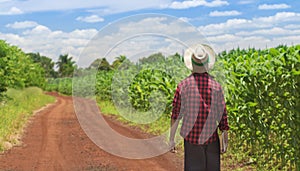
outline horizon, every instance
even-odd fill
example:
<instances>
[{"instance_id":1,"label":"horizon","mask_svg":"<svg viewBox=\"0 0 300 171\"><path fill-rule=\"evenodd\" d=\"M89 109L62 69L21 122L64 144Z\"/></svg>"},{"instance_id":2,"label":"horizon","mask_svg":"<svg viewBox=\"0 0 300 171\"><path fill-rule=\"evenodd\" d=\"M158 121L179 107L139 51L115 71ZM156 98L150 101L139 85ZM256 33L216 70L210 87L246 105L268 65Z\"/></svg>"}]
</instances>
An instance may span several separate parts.
<instances>
[{"instance_id":1,"label":"horizon","mask_svg":"<svg viewBox=\"0 0 300 171\"><path fill-rule=\"evenodd\" d=\"M176 51L181 54L183 44L191 45L187 43L196 31L205 39L200 41L208 42L217 53L239 48L244 49L252 48L259 49L266 49L283 45L290 46L300 44L300 10L296 7L300 5L299 1L287 0L274 1L266 0L262 1L250 0L196 0L176 1L170 0L140 1L134 0L126 2L113 1L90 1L86 2L74 1L70 3L65 0L58 1L14 0L0 0L0 39L20 48L26 53L39 53L56 61L61 54L70 54L79 66L84 66L88 62L78 58L84 54L90 43L96 37L102 34L104 45L99 46L102 50L100 56L104 56L114 50L131 57L143 53L159 51L171 54ZM143 34L150 31L153 35ZM122 33L124 37L115 37ZM134 38L135 33L142 33ZM90 61L93 57L88 56ZM116 44L108 44L114 42Z\"/></svg>"}]
</instances>

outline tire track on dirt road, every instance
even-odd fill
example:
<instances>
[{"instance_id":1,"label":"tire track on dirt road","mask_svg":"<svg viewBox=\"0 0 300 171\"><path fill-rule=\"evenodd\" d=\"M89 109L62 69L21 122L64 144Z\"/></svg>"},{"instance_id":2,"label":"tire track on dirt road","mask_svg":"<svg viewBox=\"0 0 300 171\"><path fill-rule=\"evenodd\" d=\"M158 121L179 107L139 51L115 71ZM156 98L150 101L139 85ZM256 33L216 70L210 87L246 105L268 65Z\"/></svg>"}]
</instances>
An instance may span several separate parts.
<instances>
[{"instance_id":1,"label":"tire track on dirt road","mask_svg":"<svg viewBox=\"0 0 300 171\"><path fill-rule=\"evenodd\" d=\"M22 145L14 147L0 155L0 170L19 171L44 170L49 171L53 170L57 171L64 170L68 171L85 170L107 170L112 171L117 170L128 171L142 170L161 171L177 171L182 170L183 163L182 159L171 153L167 153L163 155L149 159L137 160L132 160L119 157L110 154L104 151L94 144L87 136L81 128L74 111L72 97L61 96L55 93L50 93L50 95L55 96L57 100L55 104L51 105L35 114L29 122L22 139ZM110 117L105 117L109 125L118 132L138 139L149 136L136 129L125 126L114 119Z\"/></svg>"}]
</instances>

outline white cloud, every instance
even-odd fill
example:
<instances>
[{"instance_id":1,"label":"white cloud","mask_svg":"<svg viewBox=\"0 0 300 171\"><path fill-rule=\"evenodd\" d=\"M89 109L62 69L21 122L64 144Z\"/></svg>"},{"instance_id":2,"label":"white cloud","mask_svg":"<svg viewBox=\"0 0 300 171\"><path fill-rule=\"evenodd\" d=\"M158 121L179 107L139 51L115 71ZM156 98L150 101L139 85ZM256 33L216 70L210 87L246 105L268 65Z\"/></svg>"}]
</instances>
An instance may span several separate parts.
<instances>
[{"instance_id":1,"label":"white cloud","mask_svg":"<svg viewBox=\"0 0 300 171\"><path fill-rule=\"evenodd\" d=\"M30 28L34 27L38 25L39 24L33 21L23 21L21 22L15 22L11 24L7 24L6 27L16 29L21 29Z\"/></svg>"},{"instance_id":2,"label":"white cloud","mask_svg":"<svg viewBox=\"0 0 300 171\"><path fill-rule=\"evenodd\" d=\"M260 22L258 23L266 25L269 24L270 26L270 24L274 25L275 24L283 24L281 23L291 21L295 22L299 22L300 20L300 13L288 12L279 12L275 14L275 15L267 17L260 17L252 19L256 22Z\"/></svg>"},{"instance_id":3,"label":"white cloud","mask_svg":"<svg viewBox=\"0 0 300 171\"><path fill-rule=\"evenodd\" d=\"M300 24L296 25L298 24L287 24L289 25L285 25L284 28L289 29L300 29Z\"/></svg>"},{"instance_id":4,"label":"white cloud","mask_svg":"<svg viewBox=\"0 0 300 171\"><path fill-rule=\"evenodd\" d=\"M229 50L233 48L247 48L252 47L264 49L264 48L275 47L279 45L283 44L287 45L300 44L300 13L286 12L279 12L272 16L265 17L261 17L249 19L230 19L223 23L213 24L208 25L199 27L200 32L208 36L207 38L216 48L219 52L225 50Z\"/></svg>"},{"instance_id":5,"label":"white cloud","mask_svg":"<svg viewBox=\"0 0 300 171\"><path fill-rule=\"evenodd\" d=\"M105 20L97 15L90 15L92 16L82 17L81 16L76 18L76 20L85 22L90 23L102 22Z\"/></svg>"},{"instance_id":6,"label":"white cloud","mask_svg":"<svg viewBox=\"0 0 300 171\"><path fill-rule=\"evenodd\" d=\"M260 35L268 36L272 35L281 36L296 35L300 35L300 30L293 30L277 27L273 27L275 28L265 29L260 29L252 31L245 31L237 32L236 35L243 36L252 36L257 35L255 36L259 35L262 36Z\"/></svg>"},{"instance_id":7,"label":"white cloud","mask_svg":"<svg viewBox=\"0 0 300 171\"><path fill-rule=\"evenodd\" d=\"M263 5L259 5L258 8L258 9L262 10L266 10L281 9L285 9L290 8L290 6L286 4L261 4Z\"/></svg>"},{"instance_id":8,"label":"white cloud","mask_svg":"<svg viewBox=\"0 0 300 171\"><path fill-rule=\"evenodd\" d=\"M97 31L94 29L85 29L81 30L77 29L73 31L68 34L70 37L80 39L84 39L91 38L97 34Z\"/></svg>"},{"instance_id":9,"label":"white cloud","mask_svg":"<svg viewBox=\"0 0 300 171\"><path fill-rule=\"evenodd\" d=\"M38 36L47 35L51 33L52 32L48 27L41 25L39 25L35 27L31 30L27 30L22 33L25 35L33 35Z\"/></svg>"},{"instance_id":10,"label":"white cloud","mask_svg":"<svg viewBox=\"0 0 300 171\"><path fill-rule=\"evenodd\" d=\"M199 6L214 7L216 7L228 5L230 4L226 1L220 0L213 0L212 2L208 2L205 0L188 0L184 1L175 1L170 4L169 8L176 9L186 9Z\"/></svg>"},{"instance_id":11,"label":"white cloud","mask_svg":"<svg viewBox=\"0 0 300 171\"><path fill-rule=\"evenodd\" d=\"M186 17L180 17L179 19L185 22L189 22L193 19Z\"/></svg>"},{"instance_id":12,"label":"white cloud","mask_svg":"<svg viewBox=\"0 0 300 171\"><path fill-rule=\"evenodd\" d=\"M158 52L159 51L165 54L173 54L183 49L183 41L187 44L191 44L191 42L198 42L203 40L203 36L197 34L198 32L196 28L185 22L181 19L159 15L149 18L147 14L145 17L137 16L133 19L131 18L115 23L113 23L103 30L104 31L99 33L101 34L96 36L94 44L86 48L84 54L91 54L91 52L99 52L94 54L99 56L103 56L107 55L107 60L111 62L115 57L121 54L125 55L130 59L136 59L140 55L149 55L154 52ZM174 47L174 45L182 48L170 48L170 46ZM92 55L83 55L86 56L94 56ZM93 58L95 59L95 55Z\"/></svg>"},{"instance_id":13,"label":"white cloud","mask_svg":"<svg viewBox=\"0 0 300 171\"><path fill-rule=\"evenodd\" d=\"M22 45L22 44L25 40L25 38L19 35L10 33L6 34L0 32L0 36L2 40L6 40L8 43L11 43L15 45Z\"/></svg>"},{"instance_id":14,"label":"white cloud","mask_svg":"<svg viewBox=\"0 0 300 171\"><path fill-rule=\"evenodd\" d=\"M215 49L216 53L221 52L225 50L229 50L238 48L245 49L249 48L264 49L268 47L274 47L280 45L278 44L282 44L280 40L276 40L276 41L265 37L263 36L248 36L242 37L244 36L238 36L234 34L225 34L227 35L211 36L210 36L207 38L211 43Z\"/></svg>"},{"instance_id":15,"label":"white cloud","mask_svg":"<svg viewBox=\"0 0 300 171\"><path fill-rule=\"evenodd\" d=\"M200 16L198 17L192 17L194 18L186 17L179 17L179 19L185 22L190 22L188 23L197 22L202 22L204 18Z\"/></svg>"},{"instance_id":16,"label":"white cloud","mask_svg":"<svg viewBox=\"0 0 300 171\"><path fill-rule=\"evenodd\" d=\"M172 18L170 18L166 16L156 15L151 16L153 17L148 17L148 15L145 15L145 18L141 18L140 20L136 21L129 21L119 26L119 32L121 32L124 34L131 35L129 34L133 35L141 33L153 33L171 35L175 35L183 33L189 33L195 31L195 29L190 26L185 28L181 26L187 24L181 19L170 17Z\"/></svg>"},{"instance_id":17,"label":"white cloud","mask_svg":"<svg viewBox=\"0 0 300 171\"><path fill-rule=\"evenodd\" d=\"M201 32L206 35L211 35L224 34L232 31L238 29L243 29L251 27L253 25L253 21L252 20L242 19L230 19L223 23L204 25L206 26L201 26L198 28L200 32Z\"/></svg>"},{"instance_id":18,"label":"white cloud","mask_svg":"<svg viewBox=\"0 0 300 171\"><path fill-rule=\"evenodd\" d=\"M1 39L5 40L12 45L16 45L26 52L38 52L41 54L51 58L55 61L57 60L60 54L64 54L68 53L69 55L73 56L77 61L83 48L87 45L90 40L97 32L97 30L93 29L79 30L75 30L71 32L54 31L45 26L41 25L38 25L33 28L28 29L21 34L20 35L11 33L7 34L0 32Z\"/></svg>"},{"instance_id":19,"label":"white cloud","mask_svg":"<svg viewBox=\"0 0 300 171\"><path fill-rule=\"evenodd\" d=\"M255 0L242 0L237 2L239 3L237 4L250 4L255 2Z\"/></svg>"},{"instance_id":20,"label":"white cloud","mask_svg":"<svg viewBox=\"0 0 300 171\"><path fill-rule=\"evenodd\" d=\"M287 23L292 22L295 24L295 22L300 22L300 13L288 12L279 12L275 14L276 15L265 17L261 17L249 19L238 19L240 18L230 19L226 21L226 22L214 24L210 24L205 26L201 26L200 25L199 30L207 35L225 34L228 33L232 32L236 32L240 30L259 29L266 28L270 29L278 25L283 25L283 23Z\"/></svg>"},{"instance_id":21,"label":"white cloud","mask_svg":"<svg viewBox=\"0 0 300 171\"><path fill-rule=\"evenodd\" d=\"M210 7L217 7L229 5L230 4L226 1L220 0L214 0L211 2L207 2L205 5L205 6Z\"/></svg>"},{"instance_id":22,"label":"white cloud","mask_svg":"<svg viewBox=\"0 0 300 171\"><path fill-rule=\"evenodd\" d=\"M222 16L235 16L243 14L242 13L238 11L234 10L230 11L213 11L209 13L209 16L215 17Z\"/></svg>"},{"instance_id":23,"label":"white cloud","mask_svg":"<svg viewBox=\"0 0 300 171\"><path fill-rule=\"evenodd\" d=\"M225 35L220 35L209 37L208 38L209 41L212 42L220 44L230 42L235 42L239 40L239 37L235 35L231 34L223 34Z\"/></svg>"},{"instance_id":24,"label":"white cloud","mask_svg":"<svg viewBox=\"0 0 300 171\"><path fill-rule=\"evenodd\" d=\"M299 39L300 41L300 35L291 35L293 36L288 36L278 37L274 38L274 41L278 42L282 42L280 43L286 45L291 45L300 44Z\"/></svg>"},{"instance_id":25,"label":"white cloud","mask_svg":"<svg viewBox=\"0 0 300 171\"><path fill-rule=\"evenodd\" d=\"M14 15L23 14L23 11L18 8L13 6L14 7L10 7L8 11L6 10L7 8L4 10L0 12L0 15Z\"/></svg>"}]
</instances>

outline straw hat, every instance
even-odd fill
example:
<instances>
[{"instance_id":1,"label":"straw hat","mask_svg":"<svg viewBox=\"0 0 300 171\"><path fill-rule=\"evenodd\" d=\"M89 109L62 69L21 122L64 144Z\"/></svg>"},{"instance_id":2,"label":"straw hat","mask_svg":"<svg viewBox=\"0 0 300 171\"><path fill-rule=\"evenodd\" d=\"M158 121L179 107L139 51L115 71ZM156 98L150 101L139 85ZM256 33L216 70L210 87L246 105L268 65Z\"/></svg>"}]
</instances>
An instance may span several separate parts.
<instances>
[{"instance_id":1,"label":"straw hat","mask_svg":"<svg viewBox=\"0 0 300 171\"><path fill-rule=\"evenodd\" d=\"M208 72L213 66L215 62L216 56L215 52L214 51L209 45L203 44L198 44L190 47L184 52L184 62L187 67L191 70L196 73L201 73Z\"/></svg>"}]
</instances>

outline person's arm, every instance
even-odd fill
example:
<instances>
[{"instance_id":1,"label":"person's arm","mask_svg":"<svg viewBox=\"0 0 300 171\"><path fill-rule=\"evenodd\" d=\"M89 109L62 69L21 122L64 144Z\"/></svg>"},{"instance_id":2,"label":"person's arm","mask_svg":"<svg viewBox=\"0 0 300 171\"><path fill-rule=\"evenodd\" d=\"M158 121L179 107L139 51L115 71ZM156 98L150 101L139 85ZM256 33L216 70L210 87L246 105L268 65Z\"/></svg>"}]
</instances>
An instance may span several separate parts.
<instances>
[{"instance_id":1,"label":"person's arm","mask_svg":"<svg viewBox=\"0 0 300 171\"><path fill-rule=\"evenodd\" d=\"M221 120L219 124L219 128L223 133L223 131L227 131L229 130L228 119L226 105L224 95L222 90L219 95L219 106L222 112L222 115Z\"/></svg>"},{"instance_id":2,"label":"person's arm","mask_svg":"<svg viewBox=\"0 0 300 171\"><path fill-rule=\"evenodd\" d=\"M224 138L224 143L227 148L228 142L228 132L227 132L229 129L227 113L226 105L223 92L221 90L220 99L220 106L222 110L223 114L222 112L222 117L220 122L219 124L219 128L221 132L222 130L223 137L221 138ZM226 152L226 148L224 148L224 151L221 152L224 153Z\"/></svg>"},{"instance_id":3,"label":"person's arm","mask_svg":"<svg viewBox=\"0 0 300 171\"><path fill-rule=\"evenodd\" d=\"M174 152L175 152L176 148L175 150L175 139L174 141L175 137L176 131L178 127L179 122L180 121L172 118L171 119L171 124L170 137L169 142L171 147L171 151Z\"/></svg>"},{"instance_id":4,"label":"person's arm","mask_svg":"<svg viewBox=\"0 0 300 171\"><path fill-rule=\"evenodd\" d=\"M174 141L177 128L178 128L179 120L179 118L181 103L180 89L181 88L177 87L174 97L172 105L173 109L172 107L171 123L171 127L170 134L169 143L172 149L170 150L173 152L175 152L175 141Z\"/></svg>"},{"instance_id":5,"label":"person's arm","mask_svg":"<svg viewBox=\"0 0 300 171\"><path fill-rule=\"evenodd\" d=\"M224 132L222 131L228 131L229 130L228 119L226 107L225 105L223 112L221 120L219 124L219 127L220 131Z\"/></svg>"}]
</instances>

